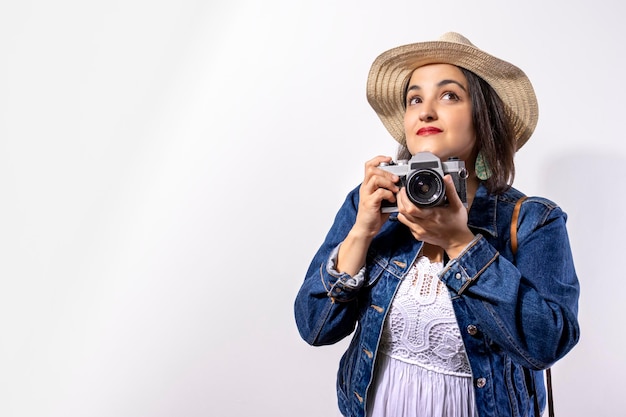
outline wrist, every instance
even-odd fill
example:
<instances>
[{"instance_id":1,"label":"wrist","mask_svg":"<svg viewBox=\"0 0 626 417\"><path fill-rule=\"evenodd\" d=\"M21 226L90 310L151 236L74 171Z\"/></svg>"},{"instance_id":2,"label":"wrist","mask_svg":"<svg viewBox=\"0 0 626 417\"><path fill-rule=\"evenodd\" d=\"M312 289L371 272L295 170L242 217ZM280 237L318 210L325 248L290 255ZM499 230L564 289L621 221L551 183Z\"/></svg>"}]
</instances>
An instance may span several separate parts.
<instances>
[{"instance_id":1,"label":"wrist","mask_svg":"<svg viewBox=\"0 0 626 417\"><path fill-rule=\"evenodd\" d=\"M370 244L373 238L367 234L363 234L356 230L351 230L341 244L339 250L336 267L338 271L354 276L365 264L367 252Z\"/></svg>"},{"instance_id":2,"label":"wrist","mask_svg":"<svg viewBox=\"0 0 626 417\"><path fill-rule=\"evenodd\" d=\"M475 235L471 232L454 243L445 248L444 249L450 259L454 259L458 257L474 242L479 238L479 235Z\"/></svg>"},{"instance_id":3,"label":"wrist","mask_svg":"<svg viewBox=\"0 0 626 417\"><path fill-rule=\"evenodd\" d=\"M367 229L361 229L355 225L348 233L345 240L351 240L355 242L361 242L369 245L377 233Z\"/></svg>"}]
</instances>

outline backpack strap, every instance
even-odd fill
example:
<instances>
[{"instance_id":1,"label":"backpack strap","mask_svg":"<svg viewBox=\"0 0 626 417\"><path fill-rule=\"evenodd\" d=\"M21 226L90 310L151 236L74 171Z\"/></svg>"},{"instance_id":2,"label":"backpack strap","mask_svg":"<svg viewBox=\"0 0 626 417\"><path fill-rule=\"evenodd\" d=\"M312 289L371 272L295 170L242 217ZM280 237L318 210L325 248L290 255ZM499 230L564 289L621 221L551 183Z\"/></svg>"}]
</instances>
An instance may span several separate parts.
<instances>
[{"instance_id":1,"label":"backpack strap","mask_svg":"<svg viewBox=\"0 0 626 417\"><path fill-rule=\"evenodd\" d=\"M522 196L516 203L512 216L510 230L511 248L514 255L517 253L518 246L517 235L518 223L519 215L523 201L527 199L527 196ZM554 411L552 387L552 383L551 368L546 369L547 397L549 417L554 417ZM536 396L535 394L535 414L539 417L539 409Z\"/></svg>"}]
</instances>

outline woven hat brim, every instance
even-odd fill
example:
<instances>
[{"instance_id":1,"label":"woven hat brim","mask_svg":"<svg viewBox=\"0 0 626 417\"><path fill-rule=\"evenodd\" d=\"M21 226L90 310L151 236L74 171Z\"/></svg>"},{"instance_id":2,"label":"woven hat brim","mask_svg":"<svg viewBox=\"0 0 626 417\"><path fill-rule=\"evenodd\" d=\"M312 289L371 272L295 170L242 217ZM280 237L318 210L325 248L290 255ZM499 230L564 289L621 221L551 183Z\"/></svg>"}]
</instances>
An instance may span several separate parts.
<instances>
[{"instance_id":1,"label":"woven hat brim","mask_svg":"<svg viewBox=\"0 0 626 417\"><path fill-rule=\"evenodd\" d=\"M528 140L536 127L538 119L538 104L533 87L525 73L517 67L493 56L473 46L455 42L441 41L431 41L406 45L390 49L377 57L370 70L367 83L367 99L389 132L399 142L405 146L404 117L405 108L404 97L407 85L414 70L424 65L442 63L455 65L471 71L485 80L496 92L504 103L507 114L511 119L516 137L517 149L521 148Z\"/></svg>"}]
</instances>

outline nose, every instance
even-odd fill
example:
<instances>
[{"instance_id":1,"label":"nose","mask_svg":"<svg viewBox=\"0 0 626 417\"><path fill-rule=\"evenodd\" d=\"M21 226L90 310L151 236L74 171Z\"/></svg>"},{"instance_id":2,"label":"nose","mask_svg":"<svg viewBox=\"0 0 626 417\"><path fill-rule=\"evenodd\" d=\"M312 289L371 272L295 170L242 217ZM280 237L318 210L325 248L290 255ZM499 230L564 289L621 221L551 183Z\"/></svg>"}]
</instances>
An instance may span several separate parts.
<instances>
[{"instance_id":1,"label":"nose","mask_svg":"<svg viewBox=\"0 0 626 417\"><path fill-rule=\"evenodd\" d=\"M435 110L432 105L431 105L426 102L424 102L421 107L419 115L421 121L427 122L432 121L437 119L437 115Z\"/></svg>"}]
</instances>

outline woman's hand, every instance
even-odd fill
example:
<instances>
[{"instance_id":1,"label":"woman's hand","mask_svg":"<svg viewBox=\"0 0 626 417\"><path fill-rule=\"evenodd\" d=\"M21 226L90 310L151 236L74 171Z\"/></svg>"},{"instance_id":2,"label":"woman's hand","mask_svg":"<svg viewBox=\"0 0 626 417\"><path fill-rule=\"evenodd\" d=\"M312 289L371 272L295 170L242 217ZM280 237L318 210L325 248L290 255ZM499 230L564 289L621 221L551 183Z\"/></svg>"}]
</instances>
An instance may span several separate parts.
<instances>
[{"instance_id":1,"label":"woman's hand","mask_svg":"<svg viewBox=\"0 0 626 417\"><path fill-rule=\"evenodd\" d=\"M413 236L417 239L442 248L451 259L456 258L473 239L474 235L467 226L468 216L467 210L461 201L457 193L450 175L445 175L444 180L448 205L428 208L421 208L414 205L409 199L404 188L397 194L398 209L399 213L398 220L409 228Z\"/></svg>"},{"instance_id":2,"label":"woman's hand","mask_svg":"<svg viewBox=\"0 0 626 417\"><path fill-rule=\"evenodd\" d=\"M336 266L337 271L347 273L353 277L365 263L367 252L371 241L388 219L389 214L381 212L381 206L384 199L392 203L396 203L396 195L399 191L399 187L395 184L400 180L398 176L378 167L383 162L389 163L393 158L385 156L377 156L366 163L364 178L359 191L359 204L355 223L345 239L340 246Z\"/></svg>"},{"instance_id":3,"label":"woman's hand","mask_svg":"<svg viewBox=\"0 0 626 417\"><path fill-rule=\"evenodd\" d=\"M365 163L365 175L359 191L359 203L357 216L353 231L358 234L372 238L377 234L382 226L388 218L390 214L381 213L382 202L386 200L392 203L396 203L396 194L400 189L396 182L400 181L398 176L380 168L379 165L384 162L388 163L393 159L390 157L382 156L378 156Z\"/></svg>"}]
</instances>

